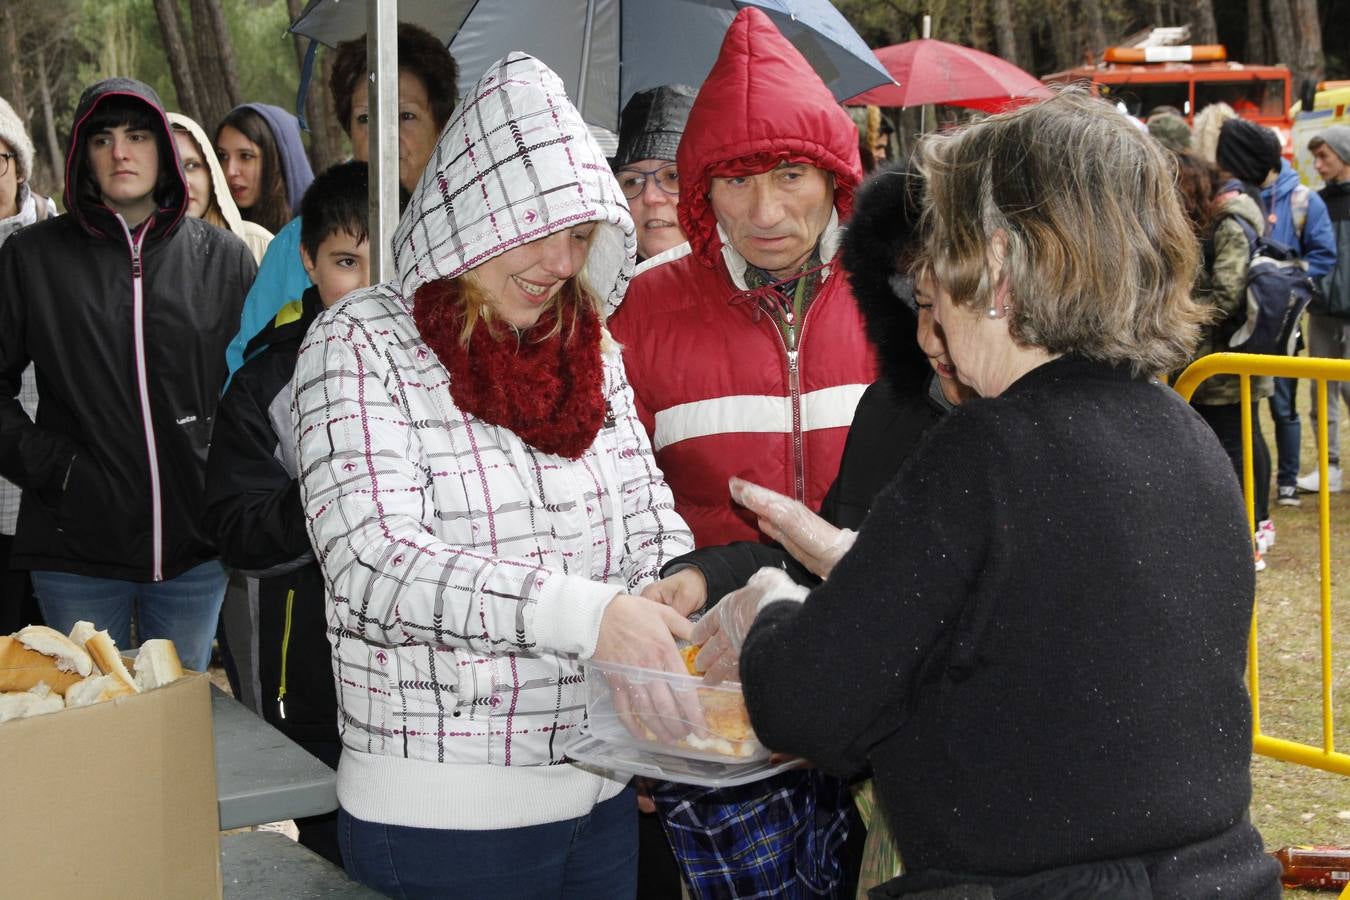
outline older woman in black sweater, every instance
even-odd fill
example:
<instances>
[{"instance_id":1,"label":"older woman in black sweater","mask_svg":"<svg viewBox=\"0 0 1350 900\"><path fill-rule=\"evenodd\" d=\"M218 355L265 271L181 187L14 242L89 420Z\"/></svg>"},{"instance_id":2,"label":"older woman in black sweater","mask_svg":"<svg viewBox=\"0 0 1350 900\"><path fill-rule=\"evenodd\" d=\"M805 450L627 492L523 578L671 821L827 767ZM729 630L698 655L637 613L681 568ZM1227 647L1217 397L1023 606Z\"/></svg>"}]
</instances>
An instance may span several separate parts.
<instances>
[{"instance_id":1,"label":"older woman in black sweater","mask_svg":"<svg viewBox=\"0 0 1350 900\"><path fill-rule=\"evenodd\" d=\"M1212 432L1180 398L1150 377L1187 359L1204 314L1189 299L1197 255L1161 153L1112 109L1080 94L1067 94L926 142L921 158L928 177L929 259L940 288L936 314L960 377L980 394L934 426L876 501L854 544L807 597L767 569L711 610L694 633L708 659L737 653L752 723L764 743L842 775L870 769L910 873L878 889L887 897L938 889L953 897L1279 897L1278 867L1261 853L1261 838L1248 821L1250 713L1243 675L1254 588L1251 542L1234 473ZM1142 540L1159 521L1169 522L1169 540Z\"/></svg>"}]
</instances>

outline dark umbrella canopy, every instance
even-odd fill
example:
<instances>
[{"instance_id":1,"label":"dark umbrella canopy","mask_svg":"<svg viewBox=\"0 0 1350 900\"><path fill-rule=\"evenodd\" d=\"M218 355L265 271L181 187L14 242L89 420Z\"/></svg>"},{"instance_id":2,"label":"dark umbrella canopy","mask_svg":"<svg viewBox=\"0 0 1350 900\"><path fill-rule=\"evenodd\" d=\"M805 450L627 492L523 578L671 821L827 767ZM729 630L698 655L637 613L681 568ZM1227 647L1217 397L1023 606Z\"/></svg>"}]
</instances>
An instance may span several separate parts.
<instances>
[{"instance_id":1,"label":"dark umbrella canopy","mask_svg":"<svg viewBox=\"0 0 1350 900\"><path fill-rule=\"evenodd\" d=\"M839 101L891 80L885 68L829 0L399 0L398 19L419 25L447 41L460 67L462 83L472 83L493 62L513 50L523 50L544 62L564 79L569 96L589 124L616 131L620 109L636 91L674 82L700 86L715 61L723 38L738 9L750 6L762 8L807 60ZM289 30L329 45L366 33L366 0L311 0Z\"/></svg>"},{"instance_id":2,"label":"dark umbrella canopy","mask_svg":"<svg viewBox=\"0 0 1350 900\"><path fill-rule=\"evenodd\" d=\"M1051 93L1038 79L1003 59L974 49L933 39L920 39L880 49L875 53L898 84L878 87L845 101L850 105L872 105L890 107L909 107L930 104L944 104L990 111L1004 109L1012 102L1047 97Z\"/></svg>"}]
</instances>

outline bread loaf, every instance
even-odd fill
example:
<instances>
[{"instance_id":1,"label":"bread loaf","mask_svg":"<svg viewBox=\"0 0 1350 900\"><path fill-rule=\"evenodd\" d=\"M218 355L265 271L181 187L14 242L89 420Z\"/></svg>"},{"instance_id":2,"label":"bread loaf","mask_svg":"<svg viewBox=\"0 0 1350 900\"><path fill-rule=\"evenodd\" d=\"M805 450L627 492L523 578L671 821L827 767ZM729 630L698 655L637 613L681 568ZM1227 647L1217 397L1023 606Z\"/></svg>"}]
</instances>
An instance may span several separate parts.
<instances>
[{"instance_id":1,"label":"bread loaf","mask_svg":"<svg viewBox=\"0 0 1350 900\"><path fill-rule=\"evenodd\" d=\"M40 682L30 690L22 692L0 693L0 723L15 718L22 718L56 711L64 708L64 703L61 696L52 691L46 683Z\"/></svg>"},{"instance_id":2,"label":"bread loaf","mask_svg":"<svg viewBox=\"0 0 1350 900\"><path fill-rule=\"evenodd\" d=\"M56 694L63 695L68 687L80 681L82 677L76 672L64 672L57 668L57 660L53 657L27 648L16 638L5 636L0 638L0 691L11 692L25 692L40 683L46 683Z\"/></svg>"},{"instance_id":3,"label":"bread loaf","mask_svg":"<svg viewBox=\"0 0 1350 900\"><path fill-rule=\"evenodd\" d=\"M135 682L140 690L148 690L173 682L185 674L173 641L166 639L151 639L141 645L135 664Z\"/></svg>"},{"instance_id":4,"label":"bread loaf","mask_svg":"<svg viewBox=\"0 0 1350 900\"><path fill-rule=\"evenodd\" d=\"M86 706L123 696L128 696L137 692L116 675L94 675L72 686L66 691L65 706L71 708Z\"/></svg>"},{"instance_id":5,"label":"bread loaf","mask_svg":"<svg viewBox=\"0 0 1350 900\"><path fill-rule=\"evenodd\" d=\"M93 661L87 651L56 630L46 626L29 625L13 635L28 648L55 658L57 666L61 671L77 673L82 677L90 675L93 669Z\"/></svg>"},{"instance_id":6,"label":"bread loaf","mask_svg":"<svg viewBox=\"0 0 1350 900\"><path fill-rule=\"evenodd\" d=\"M93 659L100 673L116 677L135 693L141 690L123 662L115 643L106 630L92 632L85 641L84 647Z\"/></svg>"}]
</instances>

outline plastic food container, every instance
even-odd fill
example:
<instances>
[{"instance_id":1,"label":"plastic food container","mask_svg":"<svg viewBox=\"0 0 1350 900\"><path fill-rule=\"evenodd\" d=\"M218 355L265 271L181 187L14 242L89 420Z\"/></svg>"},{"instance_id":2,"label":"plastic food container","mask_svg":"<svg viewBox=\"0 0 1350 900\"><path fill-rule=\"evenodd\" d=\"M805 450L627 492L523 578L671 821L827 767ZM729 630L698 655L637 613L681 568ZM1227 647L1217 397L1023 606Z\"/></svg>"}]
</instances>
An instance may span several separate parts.
<instances>
[{"instance_id":1,"label":"plastic food container","mask_svg":"<svg viewBox=\"0 0 1350 900\"><path fill-rule=\"evenodd\" d=\"M767 760L769 753L752 733L740 684L728 682L708 687L696 676L591 661L586 667L588 734L612 745L650 749L668 756L707 761L741 763Z\"/></svg>"},{"instance_id":2,"label":"plastic food container","mask_svg":"<svg viewBox=\"0 0 1350 900\"><path fill-rule=\"evenodd\" d=\"M783 771L804 765L802 760L793 758L775 762L772 758L760 758L747 761L696 759L662 752L649 744L611 743L589 733L588 726L583 726L579 734L567 748L566 754L574 763L604 772L643 776L665 781L717 788L735 786L762 780Z\"/></svg>"}]
</instances>

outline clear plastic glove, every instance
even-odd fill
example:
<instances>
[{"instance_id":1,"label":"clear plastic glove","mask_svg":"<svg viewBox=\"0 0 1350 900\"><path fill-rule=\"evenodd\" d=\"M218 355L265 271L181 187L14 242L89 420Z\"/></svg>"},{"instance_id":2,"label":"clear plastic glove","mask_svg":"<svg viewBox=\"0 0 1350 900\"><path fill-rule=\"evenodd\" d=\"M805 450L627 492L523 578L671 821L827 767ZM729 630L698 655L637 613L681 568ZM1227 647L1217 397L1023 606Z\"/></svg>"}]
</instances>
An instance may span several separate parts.
<instances>
[{"instance_id":1,"label":"clear plastic glove","mask_svg":"<svg viewBox=\"0 0 1350 900\"><path fill-rule=\"evenodd\" d=\"M687 617L703 609L707 601L707 581L701 570L694 566L688 566L646 586L641 592L641 596L661 603L674 609L683 616Z\"/></svg>"},{"instance_id":2,"label":"clear plastic glove","mask_svg":"<svg viewBox=\"0 0 1350 900\"><path fill-rule=\"evenodd\" d=\"M675 643L676 639L690 639L693 625L669 607L649 599L620 593L608 605L602 617L599 638L592 658L598 661L687 675L688 671ZM691 733L706 734L701 706L695 690L674 690L669 682L654 678L636 680L612 673L608 679L617 713L630 732L636 736L672 744Z\"/></svg>"},{"instance_id":3,"label":"clear plastic glove","mask_svg":"<svg viewBox=\"0 0 1350 900\"><path fill-rule=\"evenodd\" d=\"M760 529L768 536L783 546L800 563L820 578L826 579L837 562L853 545L856 535L853 530L836 528L797 501L764 487L734 477L729 480L730 495L738 503L757 515Z\"/></svg>"},{"instance_id":4,"label":"clear plastic glove","mask_svg":"<svg viewBox=\"0 0 1350 900\"><path fill-rule=\"evenodd\" d=\"M809 592L807 588L796 583L781 569L761 568L752 576L744 587L727 595L703 616L693 628L691 642L702 647L696 659L696 668L706 673L705 680L710 685L737 678L740 652L751 626L762 607L779 600L803 601Z\"/></svg>"}]
</instances>

